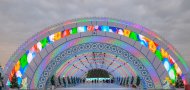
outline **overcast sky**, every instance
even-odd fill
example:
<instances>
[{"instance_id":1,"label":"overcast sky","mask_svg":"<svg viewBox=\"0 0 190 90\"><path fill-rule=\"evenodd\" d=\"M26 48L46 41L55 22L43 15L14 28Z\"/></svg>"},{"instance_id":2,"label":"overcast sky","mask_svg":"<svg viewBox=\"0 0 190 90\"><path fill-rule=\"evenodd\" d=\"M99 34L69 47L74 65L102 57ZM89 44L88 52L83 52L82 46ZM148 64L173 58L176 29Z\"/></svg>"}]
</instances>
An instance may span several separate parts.
<instances>
[{"instance_id":1,"label":"overcast sky","mask_svg":"<svg viewBox=\"0 0 190 90\"><path fill-rule=\"evenodd\" d=\"M102 17L111 17L130 21L136 23L140 24L156 32L163 37L173 45L179 51L190 66L190 33L190 0L0 0L0 65L4 66L8 59L19 46L26 40L34 34L49 26L66 20L75 18L97 16Z\"/></svg>"}]
</instances>

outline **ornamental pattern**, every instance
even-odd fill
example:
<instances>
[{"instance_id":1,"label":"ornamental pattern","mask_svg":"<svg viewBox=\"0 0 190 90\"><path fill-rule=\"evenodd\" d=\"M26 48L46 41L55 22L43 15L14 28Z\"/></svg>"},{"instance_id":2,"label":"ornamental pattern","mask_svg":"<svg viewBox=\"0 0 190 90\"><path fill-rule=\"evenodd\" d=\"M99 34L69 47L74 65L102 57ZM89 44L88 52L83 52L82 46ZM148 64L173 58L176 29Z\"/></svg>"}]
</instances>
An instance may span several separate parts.
<instances>
[{"instance_id":1,"label":"ornamental pattern","mask_svg":"<svg viewBox=\"0 0 190 90\"><path fill-rule=\"evenodd\" d=\"M154 88L154 84L152 80L150 75L143 64L134 56L127 51L121 48L114 45L104 43L92 42L90 43L86 43L78 45L72 47L67 49L61 53L59 54L52 60L51 61L43 72L41 76L40 77L37 88L44 88L47 80L48 80L48 78L51 74L56 66L59 66L63 62L62 58L64 58L66 61L70 56L74 56L76 53L85 51L89 52L96 51L101 51L99 50L106 52L110 52L116 55L117 55L122 58L125 58L125 62L126 61L132 65L134 66L134 68L138 69L139 73L143 78L148 89L149 88Z\"/></svg>"}]
</instances>

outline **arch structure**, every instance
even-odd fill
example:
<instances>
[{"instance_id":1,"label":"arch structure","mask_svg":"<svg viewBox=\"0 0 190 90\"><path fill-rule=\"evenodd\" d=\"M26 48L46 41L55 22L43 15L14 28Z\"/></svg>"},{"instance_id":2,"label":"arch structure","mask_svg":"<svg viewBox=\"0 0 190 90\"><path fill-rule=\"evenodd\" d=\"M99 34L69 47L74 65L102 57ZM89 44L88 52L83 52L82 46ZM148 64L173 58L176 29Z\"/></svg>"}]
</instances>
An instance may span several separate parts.
<instances>
[{"instance_id":1,"label":"arch structure","mask_svg":"<svg viewBox=\"0 0 190 90\"><path fill-rule=\"evenodd\" d=\"M185 61L172 45L159 36L155 33L148 29L138 24L126 21L108 18L101 18L94 17L90 18L82 18L70 20L49 27L34 35L21 45L16 51L10 58L4 70L5 76L4 82L7 86L11 86L12 77L16 75L18 84L21 85L22 83L22 88L29 89L42 89L47 87L48 78L52 76L52 75L65 77L68 76L85 77L86 73L90 70L95 69L100 69L108 71L113 77L117 77L140 76L142 81L141 87L148 89L153 89L172 88L179 77L180 77L185 85L189 84L188 76L189 68ZM166 83L170 83L169 85Z\"/></svg>"}]
</instances>

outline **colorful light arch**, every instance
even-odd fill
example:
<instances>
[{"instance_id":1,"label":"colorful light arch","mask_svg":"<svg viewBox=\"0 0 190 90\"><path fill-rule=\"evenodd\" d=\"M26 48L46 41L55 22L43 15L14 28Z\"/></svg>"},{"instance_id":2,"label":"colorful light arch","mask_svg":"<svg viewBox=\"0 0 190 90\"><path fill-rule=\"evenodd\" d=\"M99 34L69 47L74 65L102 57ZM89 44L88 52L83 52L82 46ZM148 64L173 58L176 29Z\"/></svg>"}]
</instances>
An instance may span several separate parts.
<instances>
[{"instance_id":1,"label":"colorful light arch","mask_svg":"<svg viewBox=\"0 0 190 90\"><path fill-rule=\"evenodd\" d=\"M23 83L22 82L23 77L26 72L28 67L33 60L35 59L36 55L46 48L47 46L51 45L56 42L67 37L71 37L77 34L82 33L93 32L106 32L115 34L123 36L129 38L129 39L139 43L153 53L162 63L162 64L165 68L170 79L172 84L176 83L177 77L181 77L183 81L184 85L188 83L187 79L185 75L189 70L189 68L179 53L173 48L171 44L170 44L153 32L144 27L141 26L130 22L106 18L87 18L85 19L71 20L48 28L42 31L35 35L22 45L10 59L5 68L5 73L9 77L5 78L7 85L10 85L10 81L12 81L12 78L14 74L16 74L18 81L19 84ZM68 26L72 24L78 24L89 23L90 21L90 24L86 25L73 26L69 28L63 29L61 28ZM114 23L117 25L112 25L108 25L108 23ZM11 66L11 70L7 68ZM75 44L79 43L81 42L75 42ZM27 51L23 52L23 50L24 49ZM132 27L131 29L127 27ZM49 34L51 35L47 35L47 33ZM167 50L169 49L170 51Z\"/></svg>"}]
</instances>

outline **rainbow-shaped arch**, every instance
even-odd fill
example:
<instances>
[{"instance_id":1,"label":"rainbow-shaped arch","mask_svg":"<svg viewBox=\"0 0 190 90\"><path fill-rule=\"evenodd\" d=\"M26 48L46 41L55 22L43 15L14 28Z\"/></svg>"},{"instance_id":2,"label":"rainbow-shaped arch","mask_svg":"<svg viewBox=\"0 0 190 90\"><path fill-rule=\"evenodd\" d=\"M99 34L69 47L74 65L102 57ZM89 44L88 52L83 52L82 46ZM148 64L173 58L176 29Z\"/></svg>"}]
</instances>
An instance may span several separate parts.
<instances>
[{"instance_id":1,"label":"rainbow-shaped arch","mask_svg":"<svg viewBox=\"0 0 190 90\"><path fill-rule=\"evenodd\" d=\"M68 29L62 30L64 31L59 31L44 38L38 42L36 43L29 49L18 59L14 65L14 66L9 74L9 77L7 81L6 80L7 85L10 85L10 81L12 81L12 78L14 74L16 74L18 81L19 84L23 83L22 82L22 76L25 74L27 67L30 63L35 57L37 53L39 53L43 49L49 45L63 38L79 33L92 32L96 31L97 32L110 32L112 33L121 35L131 39L137 42L146 47L161 61L165 68L168 73L170 80L170 82L174 84L176 82L177 78L178 77L182 77L184 84L188 83L187 82L184 76L184 72L181 69L177 63L167 50L166 50L157 43L155 42L151 39L137 32L131 30L127 28L122 28L104 25L86 25L88 26L83 26L75 27ZM164 42L164 43L168 45L169 49L171 49L178 58L178 59L183 65L188 72L189 70L189 69L187 65L183 59L170 44L166 43L165 41L158 37L158 35L141 26L137 24L129 23L131 22L125 22L111 19L107 19L103 18L105 19L82 19L77 21L71 22L72 21L67 21L62 25L68 25L74 23L81 23L91 21L104 21L115 22L120 24L124 24L128 26L131 26L137 29L140 29L155 37L159 40ZM33 41L37 38L41 36L40 35L48 32L54 30L60 26L58 25L47 29L46 29L35 36L22 46L20 47L24 47L28 46L29 43ZM16 55L10 58L12 59L9 60L14 60L14 57L15 59L17 55ZM9 62L6 66L8 68L9 66ZM5 67L5 71L9 69L6 69ZM19 48L18 51L16 52L19 52Z\"/></svg>"}]
</instances>

